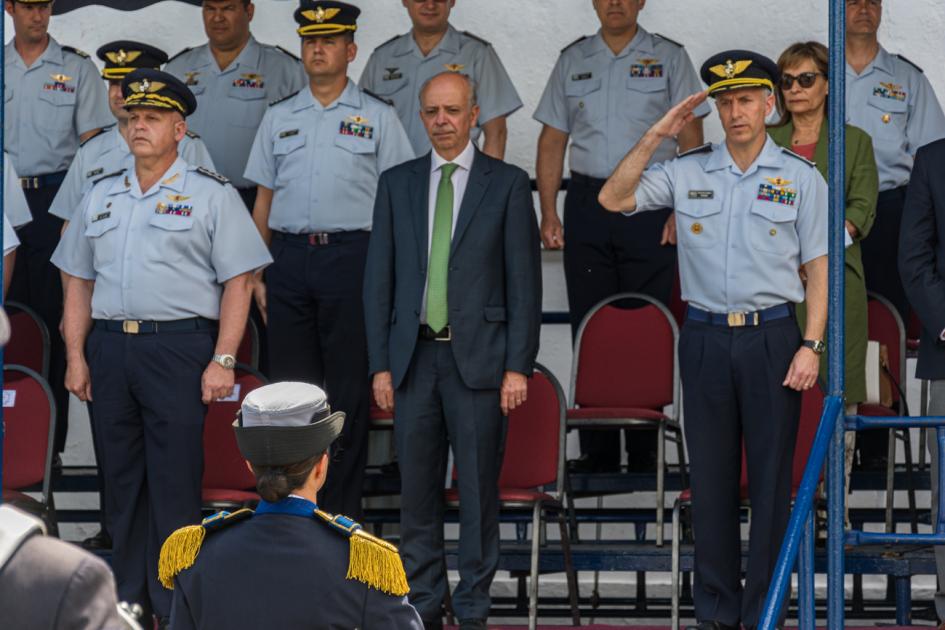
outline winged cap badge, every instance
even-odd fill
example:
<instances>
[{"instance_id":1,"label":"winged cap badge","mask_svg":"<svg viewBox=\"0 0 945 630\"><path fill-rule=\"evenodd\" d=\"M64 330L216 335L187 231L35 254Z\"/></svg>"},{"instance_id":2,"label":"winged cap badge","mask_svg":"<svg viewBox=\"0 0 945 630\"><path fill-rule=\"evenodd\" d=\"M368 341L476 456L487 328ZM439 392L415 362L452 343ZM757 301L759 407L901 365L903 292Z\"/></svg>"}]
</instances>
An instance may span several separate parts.
<instances>
[{"instance_id":1,"label":"winged cap badge","mask_svg":"<svg viewBox=\"0 0 945 630\"><path fill-rule=\"evenodd\" d=\"M108 60L117 65L121 66L125 66L126 64L134 62L142 53L141 51L132 51L128 52L121 48L118 52L109 52L105 54Z\"/></svg>"},{"instance_id":2,"label":"winged cap badge","mask_svg":"<svg viewBox=\"0 0 945 630\"><path fill-rule=\"evenodd\" d=\"M320 6L313 10L302 11L302 15L311 21L321 24L328 20L330 20L336 16L341 10L340 8L331 8L327 10Z\"/></svg>"},{"instance_id":3,"label":"winged cap badge","mask_svg":"<svg viewBox=\"0 0 945 630\"><path fill-rule=\"evenodd\" d=\"M766 177L765 179L774 186L779 187L783 187L788 185L792 183L792 181L783 179L779 177L772 178Z\"/></svg>"},{"instance_id":4,"label":"winged cap badge","mask_svg":"<svg viewBox=\"0 0 945 630\"><path fill-rule=\"evenodd\" d=\"M72 77L62 74L51 74L50 77L55 81L59 83L64 83L72 80Z\"/></svg>"},{"instance_id":5,"label":"winged cap badge","mask_svg":"<svg viewBox=\"0 0 945 630\"><path fill-rule=\"evenodd\" d=\"M180 203L185 201L191 198L190 196L179 195L175 194L169 194L168 197L169 200L174 203Z\"/></svg>"},{"instance_id":6,"label":"winged cap badge","mask_svg":"<svg viewBox=\"0 0 945 630\"><path fill-rule=\"evenodd\" d=\"M444 64L445 69L451 72L460 72L465 68L465 64Z\"/></svg>"},{"instance_id":7,"label":"winged cap badge","mask_svg":"<svg viewBox=\"0 0 945 630\"><path fill-rule=\"evenodd\" d=\"M142 93L152 93L157 92L164 88L166 84L162 82L154 81L148 79L144 79L139 82L132 83L129 87L133 92Z\"/></svg>"},{"instance_id":8,"label":"winged cap badge","mask_svg":"<svg viewBox=\"0 0 945 630\"><path fill-rule=\"evenodd\" d=\"M725 79L733 79L738 75L742 74L752 63L752 60L745 60L734 62L731 60L727 60L725 64L714 66L708 69L715 75Z\"/></svg>"}]
</instances>

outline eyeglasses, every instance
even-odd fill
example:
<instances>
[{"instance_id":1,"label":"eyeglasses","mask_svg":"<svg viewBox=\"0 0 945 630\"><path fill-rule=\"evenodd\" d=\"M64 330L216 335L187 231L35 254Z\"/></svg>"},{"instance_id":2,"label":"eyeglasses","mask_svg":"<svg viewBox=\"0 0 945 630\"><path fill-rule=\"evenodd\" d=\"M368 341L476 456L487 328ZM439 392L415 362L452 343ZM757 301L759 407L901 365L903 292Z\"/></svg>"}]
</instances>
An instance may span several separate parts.
<instances>
[{"instance_id":1,"label":"eyeglasses","mask_svg":"<svg viewBox=\"0 0 945 630\"><path fill-rule=\"evenodd\" d=\"M802 88L810 88L819 76L826 76L822 73L814 72L805 72L796 76L786 73L782 73L780 85L784 90L791 90L796 80Z\"/></svg>"}]
</instances>

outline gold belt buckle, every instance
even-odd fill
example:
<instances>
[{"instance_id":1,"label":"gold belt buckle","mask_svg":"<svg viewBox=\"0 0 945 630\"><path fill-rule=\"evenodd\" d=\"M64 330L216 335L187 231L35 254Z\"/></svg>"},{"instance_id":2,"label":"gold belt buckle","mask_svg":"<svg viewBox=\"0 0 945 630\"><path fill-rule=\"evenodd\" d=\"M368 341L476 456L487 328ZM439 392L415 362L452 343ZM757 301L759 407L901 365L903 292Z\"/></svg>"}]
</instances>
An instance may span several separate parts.
<instances>
[{"instance_id":1,"label":"gold belt buckle","mask_svg":"<svg viewBox=\"0 0 945 630\"><path fill-rule=\"evenodd\" d=\"M140 322L136 320L124 320L123 323L122 329L125 334L131 334L135 335L139 334L140 330Z\"/></svg>"},{"instance_id":2,"label":"gold belt buckle","mask_svg":"<svg viewBox=\"0 0 945 630\"><path fill-rule=\"evenodd\" d=\"M742 312L729 312L728 315L728 327L742 327L746 325L746 313Z\"/></svg>"}]
</instances>

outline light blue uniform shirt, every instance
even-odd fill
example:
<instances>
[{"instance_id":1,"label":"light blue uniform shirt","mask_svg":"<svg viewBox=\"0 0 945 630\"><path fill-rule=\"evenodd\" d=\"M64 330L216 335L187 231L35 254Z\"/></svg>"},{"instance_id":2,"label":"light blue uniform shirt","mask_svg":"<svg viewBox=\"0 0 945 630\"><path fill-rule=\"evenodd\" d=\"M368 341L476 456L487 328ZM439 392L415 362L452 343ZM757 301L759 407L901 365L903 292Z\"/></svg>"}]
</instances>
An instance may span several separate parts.
<instances>
[{"instance_id":1,"label":"light blue uniform shirt","mask_svg":"<svg viewBox=\"0 0 945 630\"><path fill-rule=\"evenodd\" d=\"M3 160L4 178L4 204L3 213L8 218L13 228L18 228L32 221L32 215L16 171L12 164L8 154L4 152Z\"/></svg>"},{"instance_id":2,"label":"light blue uniform shirt","mask_svg":"<svg viewBox=\"0 0 945 630\"><path fill-rule=\"evenodd\" d=\"M220 173L226 176L238 189L254 185L243 177L247 160L256 132L269 104L299 90L309 84L302 65L297 57L278 47L261 44L251 37L237 58L222 72L207 44L181 52L166 64L165 71L186 82L196 97L198 104L197 111L188 118L188 126L202 137Z\"/></svg>"},{"instance_id":3,"label":"light blue uniform shirt","mask_svg":"<svg viewBox=\"0 0 945 630\"><path fill-rule=\"evenodd\" d=\"M117 125L111 127L83 143L76 155L58 192L49 210L51 214L70 222L84 195L96 180L124 168L130 171L134 166L134 158L126 141L121 135ZM179 155L189 164L214 170L214 164L206 147L200 138L189 131L178 145Z\"/></svg>"},{"instance_id":4,"label":"light blue uniform shirt","mask_svg":"<svg viewBox=\"0 0 945 630\"><path fill-rule=\"evenodd\" d=\"M897 55L892 55L881 47L876 57L858 76L848 64L846 70L846 107L847 123L861 128L871 136L878 169L880 190L884 191L906 185L910 178L915 154L918 148L945 136L945 116L930 83L920 69Z\"/></svg>"},{"instance_id":5,"label":"light blue uniform shirt","mask_svg":"<svg viewBox=\"0 0 945 630\"><path fill-rule=\"evenodd\" d=\"M670 108L685 98L704 89L685 49L680 45L638 27L638 32L624 50L615 56L599 32L576 42L563 50L554 68L534 116L540 122L570 135L570 170L591 177L607 179L621 160L653 124L660 120ZM654 154L651 164L672 158L678 152L675 140L665 140ZM710 106L703 102L694 112L698 118L710 113Z\"/></svg>"},{"instance_id":6,"label":"light blue uniform shirt","mask_svg":"<svg viewBox=\"0 0 945 630\"><path fill-rule=\"evenodd\" d=\"M247 165L245 178L274 191L268 227L277 231L292 233L332 232L370 229L378 178L383 171L415 157L408 138L393 107L363 92L350 79L341 96L327 107L323 107L308 89L270 107L263 119Z\"/></svg>"},{"instance_id":7,"label":"light blue uniform shirt","mask_svg":"<svg viewBox=\"0 0 945 630\"><path fill-rule=\"evenodd\" d=\"M100 180L87 193L76 217L69 225L52 258L54 264L69 275L95 281L92 299L92 316L96 319L122 320L131 319L165 321L196 317L219 320L223 283L241 274L260 269L271 263L270 255L235 189L216 174L205 174L179 157L159 181L149 191L141 191L134 169Z\"/></svg>"},{"instance_id":8,"label":"light blue uniform shirt","mask_svg":"<svg viewBox=\"0 0 945 630\"><path fill-rule=\"evenodd\" d=\"M12 40L5 46L5 65L4 148L9 154L20 176L42 175L65 171L71 162L79 146L79 137L86 132L109 125L114 121L108 106L107 91L96 67L87 57L63 47L50 36L47 48L31 67L27 69Z\"/></svg>"},{"instance_id":9,"label":"light blue uniform shirt","mask_svg":"<svg viewBox=\"0 0 945 630\"><path fill-rule=\"evenodd\" d=\"M522 102L496 52L490 44L476 37L449 26L440 43L424 57L410 32L396 37L377 48L370 57L360 79L360 86L392 101L408 135L416 155L421 155L431 150L431 143L420 117L419 93L424 83L433 76L448 70L458 71L471 77L477 84L478 103L480 107L479 124L486 123L496 118L509 115L522 107ZM471 134L474 141L479 137L480 130L477 126Z\"/></svg>"},{"instance_id":10,"label":"light blue uniform shirt","mask_svg":"<svg viewBox=\"0 0 945 630\"><path fill-rule=\"evenodd\" d=\"M635 195L638 211L672 207L676 210L678 248L682 299L699 308L718 313L756 311L787 302L801 303L805 295L798 271L801 265L828 253L828 198L826 182L811 163L779 147L769 137L756 161L743 173L734 162L725 144L707 145L670 161L657 164L645 171Z\"/></svg>"}]
</instances>

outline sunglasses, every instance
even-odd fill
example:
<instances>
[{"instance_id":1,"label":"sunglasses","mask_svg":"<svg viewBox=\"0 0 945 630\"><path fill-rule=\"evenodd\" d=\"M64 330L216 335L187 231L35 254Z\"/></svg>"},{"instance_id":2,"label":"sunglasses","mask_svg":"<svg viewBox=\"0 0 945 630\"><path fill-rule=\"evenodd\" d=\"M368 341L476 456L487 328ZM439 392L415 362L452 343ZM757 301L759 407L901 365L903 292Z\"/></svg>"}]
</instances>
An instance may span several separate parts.
<instances>
[{"instance_id":1,"label":"sunglasses","mask_svg":"<svg viewBox=\"0 0 945 630\"><path fill-rule=\"evenodd\" d=\"M785 73L782 74L780 84L783 89L788 90L792 89L795 81L803 88L810 88L819 76L826 76L822 73L814 72L805 72L796 76Z\"/></svg>"}]
</instances>

